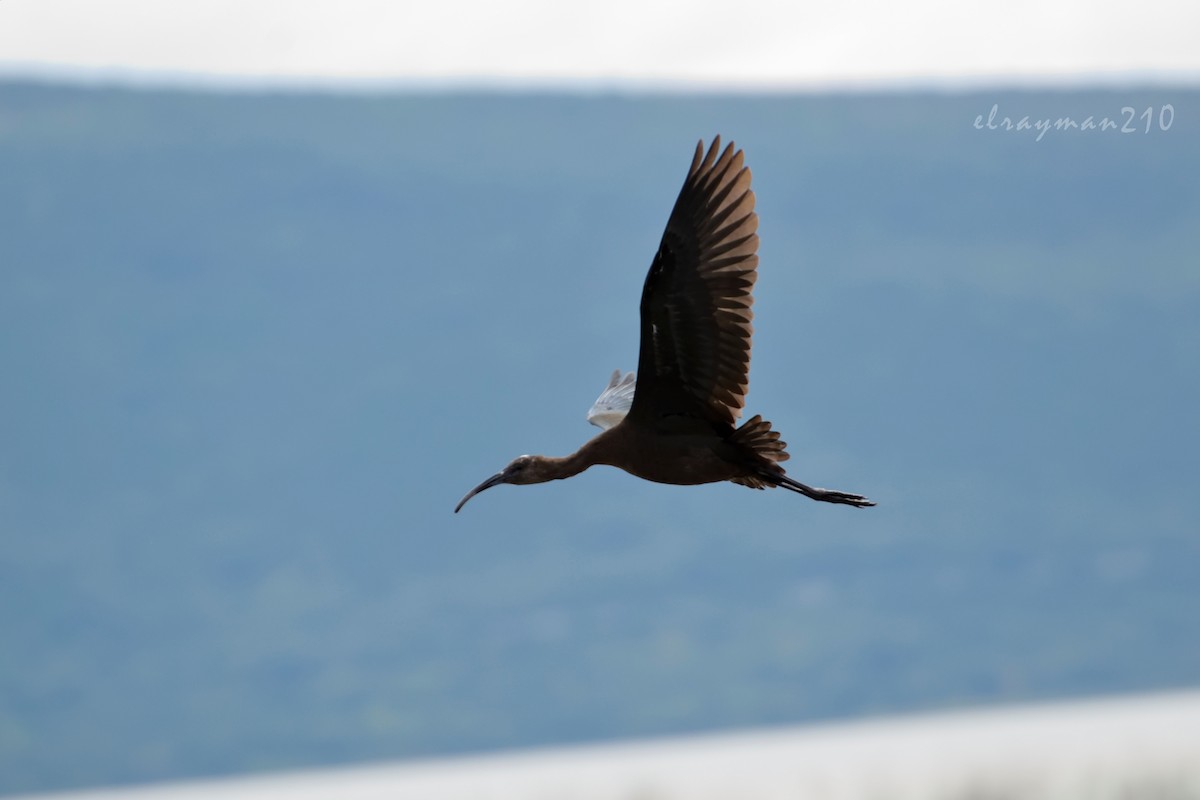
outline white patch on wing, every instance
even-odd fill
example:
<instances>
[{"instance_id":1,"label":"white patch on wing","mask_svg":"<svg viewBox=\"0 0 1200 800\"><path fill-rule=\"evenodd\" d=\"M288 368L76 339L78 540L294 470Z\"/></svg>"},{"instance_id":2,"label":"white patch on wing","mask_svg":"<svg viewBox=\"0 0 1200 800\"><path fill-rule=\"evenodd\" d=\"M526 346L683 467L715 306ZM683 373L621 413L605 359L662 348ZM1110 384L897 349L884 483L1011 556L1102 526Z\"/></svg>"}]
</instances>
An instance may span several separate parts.
<instances>
[{"instance_id":1,"label":"white patch on wing","mask_svg":"<svg viewBox=\"0 0 1200 800\"><path fill-rule=\"evenodd\" d=\"M588 422L606 430L618 425L627 414L632 403L636 388L635 372L622 373L615 369L607 386L586 414Z\"/></svg>"}]
</instances>

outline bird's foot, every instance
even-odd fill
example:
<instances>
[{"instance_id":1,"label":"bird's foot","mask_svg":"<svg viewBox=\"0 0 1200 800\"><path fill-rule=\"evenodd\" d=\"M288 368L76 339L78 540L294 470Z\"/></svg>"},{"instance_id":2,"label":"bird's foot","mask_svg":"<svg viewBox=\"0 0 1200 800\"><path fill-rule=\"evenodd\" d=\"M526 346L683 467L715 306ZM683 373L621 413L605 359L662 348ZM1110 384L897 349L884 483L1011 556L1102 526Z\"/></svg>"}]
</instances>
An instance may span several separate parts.
<instances>
[{"instance_id":1,"label":"bird's foot","mask_svg":"<svg viewBox=\"0 0 1200 800\"><path fill-rule=\"evenodd\" d=\"M799 493L803 494L813 500L862 507L872 507L875 503L860 495L833 490L811 487L797 481L786 475L780 475L775 478L779 485Z\"/></svg>"},{"instance_id":2,"label":"bird's foot","mask_svg":"<svg viewBox=\"0 0 1200 800\"><path fill-rule=\"evenodd\" d=\"M850 505L856 507L871 507L877 504L860 495L832 490L814 488L808 496L815 500L833 503Z\"/></svg>"}]
</instances>

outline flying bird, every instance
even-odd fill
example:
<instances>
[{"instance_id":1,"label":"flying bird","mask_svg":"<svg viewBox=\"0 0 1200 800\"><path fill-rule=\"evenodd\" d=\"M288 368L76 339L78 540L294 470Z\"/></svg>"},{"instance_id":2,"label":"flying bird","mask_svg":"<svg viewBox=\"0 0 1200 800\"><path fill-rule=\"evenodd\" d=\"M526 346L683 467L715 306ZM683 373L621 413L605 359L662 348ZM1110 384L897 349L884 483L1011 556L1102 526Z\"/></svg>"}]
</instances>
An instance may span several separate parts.
<instances>
[{"instance_id":1,"label":"flying bird","mask_svg":"<svg viewBox=\"0 0 1200 800\"><path fill-rule=\"evenodd\" d=\"M456 514L474 495L499 484L531 484L572 477L595 465L610 465L652 482L685 485L729 481L757 489L781 487L820 501L863 507L875 505L861 495L807 486L786 475L781 463L789 458L784 441L759 414L738 425L747 392L752 330L752 291L757 275L758 224L750 170L744 166L744 155L732 142L722 151L718 135L706 153L701 140L644 283L640 309L640 346L637 374L616 372L589 412L588 420L604 430L566 458L523 454L466 494L455 508Z\"/></svg>"}]
</instances>

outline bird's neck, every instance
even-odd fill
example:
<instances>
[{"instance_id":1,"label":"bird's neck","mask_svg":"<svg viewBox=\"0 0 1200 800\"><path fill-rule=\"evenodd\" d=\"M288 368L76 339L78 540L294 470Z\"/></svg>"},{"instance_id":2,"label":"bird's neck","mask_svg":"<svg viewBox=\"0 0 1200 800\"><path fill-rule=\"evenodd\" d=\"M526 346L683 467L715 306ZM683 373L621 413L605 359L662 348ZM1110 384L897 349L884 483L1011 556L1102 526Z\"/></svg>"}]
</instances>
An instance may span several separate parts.
<instances>
[{"instance_id":1,"label":"bird's neck","mask_svg":"<svg viewBox=\"0 0 1200 800\"><path fill-rule=\"evenodd\" d=\"M543 456L539 457L545 479L550 480L568 478L579 474L594 465L612 463L605 456L608 431L605 431L587 442L575 452L565 457L557 457Z\"/></svg>"}]
</instances>

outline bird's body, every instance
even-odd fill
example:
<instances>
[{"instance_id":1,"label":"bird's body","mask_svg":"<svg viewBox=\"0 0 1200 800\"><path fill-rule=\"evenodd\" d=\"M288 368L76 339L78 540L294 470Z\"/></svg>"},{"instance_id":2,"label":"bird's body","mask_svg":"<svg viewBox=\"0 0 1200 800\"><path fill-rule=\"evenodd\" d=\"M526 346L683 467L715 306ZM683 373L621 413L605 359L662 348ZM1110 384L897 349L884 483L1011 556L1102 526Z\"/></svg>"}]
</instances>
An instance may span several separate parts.
<instances>
[{"instance_id":1,"label":"bird's body","mask_svg":"<svg viewBox=\"0 0 1200 800\"><path fill-rule=\"evenodd\" d=\"M693 485L730 480L739 475L742 455L737 448L718 435L684 429L672 431L668 427L649 436L636 425L619 424L588 441L576 454L577 464L616 466L635 476L652 482L682 485Z\"/></svg>"},{"instance_id":2,"label":"bird's body","mask_svg":"<svg viewBox=\"0 0 1200 800\"><path fill-rule=\"evenodd\" d=\"M641 340L637 378L615 374L587 417L605 430L567 457L521 456L466 495L455 509L456 513L473 495L500 483L529 484L570 477L596 465L610 465L651 482L685 485L731 481L754 488L783 487L817 500L859 506L874 505L859 495L809 487L788 477L780 464L788 458L784 442L759 415L737 426L747 392L752 326L752 290L756 277L758 235L750 173L732 142L722 153L718 136L706 154L701 141L645 281L641 304Z\"/></svg>"}]
</instances>

